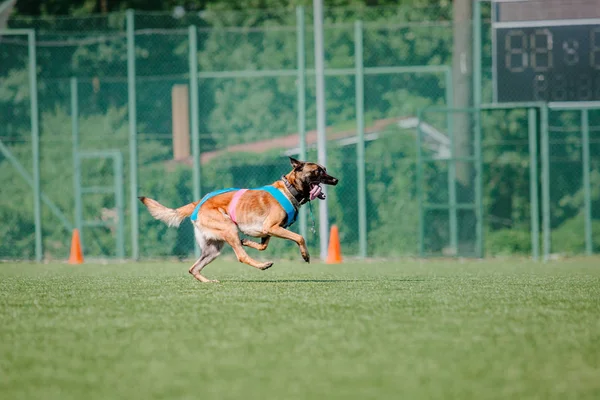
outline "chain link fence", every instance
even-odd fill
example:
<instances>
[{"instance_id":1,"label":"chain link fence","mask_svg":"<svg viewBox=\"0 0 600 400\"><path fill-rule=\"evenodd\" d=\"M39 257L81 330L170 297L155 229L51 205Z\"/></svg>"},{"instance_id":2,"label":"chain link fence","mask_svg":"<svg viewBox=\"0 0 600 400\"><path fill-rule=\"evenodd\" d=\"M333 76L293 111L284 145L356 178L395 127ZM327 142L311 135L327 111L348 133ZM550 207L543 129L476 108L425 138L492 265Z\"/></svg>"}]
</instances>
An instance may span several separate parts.
<instances>
[{"instance_id":1,"label":"chain link fence","mask_svg":"<svg viewBox=\"0 0 600 400\"><path fill-rule=\"evenodd\" d=\"M213 190L228 187L258 187L277 180L290 169L287 155L317 161L315 81L312 16L308 9L253 11L205 11L178 15L142 12L119 13L83 18L15 18L9 22L10 29L35 29L40 120L40 190L44 201L41 209L42 259L64 259L68 253L71 229L80 227L86 257L186 258L195 256L193 233L188 221L177 230L153 220L135 198L135 194L151 197L170 207L184 205ZM392 257L426 255L479 255L478 245L485 255L532 253L532 227L529 118L527 108L485 111L478 120L473 112L440 112L419 118L419 110L452 108L454 99L452 9L450 5L435 7L334 8L325 10L325 44L328 170L341 181L329 194L329 222L339 226L343 252L349 257L361 254L358 166L365 168L367 224L365 233L368 257ZM27 72L27 36L2 36L0 43L0 116L0 139L7 150L0 159L3 193L0 204L1 227L0 259L35 259L36 255L33 189L9 157L13 157L32 176L33 157ZM589 177L583 180L581 111L549 110L550 208L553 250L577 254L587 252L584 229L593 229L592 252L600 246L599 138L600 114L595 109L587 112ZM483 8L481 53L484 97L492 94L490 9ZM313 255L318 253L320 238L310 232L321 205L317 202L292 229L305 234ZM296 245L281 240L272 242L267 256L298 258ZM365 160L357 159L357 116L361 114L365 125ZM476 198L475 154L481 154L481 190ZM481 140L476 143L463 129L481 124ZM583 213L586 184L589 192L591 215ZM362 38L362 57L357 56L357 36ZM449 212L449 204L459 204L456 213ZM536 114L536 127L541 127L540 113Z\"/></svg>"},{"instance_id":2,"label":"chain link fence","mask_svg":"<svg viewBox=\"0 0 600 400\"><path fill-rule=\"evenodd\" d=\"M1 167L0 182L3 194L10 192L10 196L4 194L1 207L2 221L1 233L2 241L2 249L1 253L3 258L30 258L35 251L35 219L32 211L34 207L32 192L33 175L32 120L31 82L28 78L30 69L31 49L35 44L30 32L22 31L9 34L5 31L0 38L0 63L3 67L0 71L0 100L5 106L0 107L0 118L2 129L0 145L0 159Z\"/></svg>"}]
</instances>

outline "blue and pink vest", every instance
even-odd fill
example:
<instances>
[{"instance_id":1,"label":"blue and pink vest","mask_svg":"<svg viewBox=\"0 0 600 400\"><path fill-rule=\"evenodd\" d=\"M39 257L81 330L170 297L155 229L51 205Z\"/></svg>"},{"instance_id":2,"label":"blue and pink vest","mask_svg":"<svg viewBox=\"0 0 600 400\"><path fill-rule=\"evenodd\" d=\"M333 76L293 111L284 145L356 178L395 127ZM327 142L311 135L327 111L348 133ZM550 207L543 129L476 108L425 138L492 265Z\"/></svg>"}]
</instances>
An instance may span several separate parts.
<instances>
[{"instance_id":1,"label":"blue and pink vest","mask_svg":"<svg viewBox=\"0 0 600 400\"><path fill-rule=\"evenodd\" d=\"M249 190L258 190L265 191L272 195L279 203L286 212L287 214L287 220L284 226L286 228L292 225L296 220L298 212L289 199L285 196L283 192L273 186L263 186L263 187L252 189L247 189L231 188L223 189L208 193L204 196L195 208L189 219L196 221L200 207L208 200L220 194L236 191L228 207L228 212L233 222L237 224L236 217L236 209L238 201L243 194Z\"/></svg>"}]
</instances>

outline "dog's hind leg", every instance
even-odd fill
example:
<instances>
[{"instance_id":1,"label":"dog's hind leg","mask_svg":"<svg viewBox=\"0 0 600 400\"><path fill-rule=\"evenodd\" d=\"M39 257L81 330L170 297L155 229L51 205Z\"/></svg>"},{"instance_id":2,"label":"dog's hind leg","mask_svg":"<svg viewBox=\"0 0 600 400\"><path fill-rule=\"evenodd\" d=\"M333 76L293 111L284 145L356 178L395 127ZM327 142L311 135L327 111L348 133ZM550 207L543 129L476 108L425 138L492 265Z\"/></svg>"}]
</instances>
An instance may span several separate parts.
<instances>
[{"instance_id":1,"label":"dog's hind leg","mask_svg":"<svg viewBox=\"0 0 600 400\"><path fill-rule=\"evenodd\" d=\"M208 210L199 215L199 221L197 222L203 229L199 234L210 237L227 242L233 249L239 261L259 269L264 270L269 268L274 264L271 262L262 263L255 260L248 255L244 249L238 233L238 228L236 224L232 222L230 218L226 216L223 210Z\"/></svg>"},{"instance_id":2,"label":"dog's hind leg","mask_svg":"<svg viewBox=\"0 0 600 400\"><path fill-rule=\"evenodd\" d=\"M224 243L223 241L208 239L195 227L195 235L199 246L201 250L201 257L190 267L189 272L196 279L202 282L219 282L216 280L209 280L200 273L203 268L219 256Z\"/></svg>"},{"instance_id":3,"label":"dog's hind leg","mask_svg":"<svg viewBox=\"0 0 600 400\"><path fill-rule=\"evenodd\" d=\"M245 246L256 249L256 250L263 251L267 248L270 239L270 235L265 237L261 238L261 242L260 244L249 239L242 239L241 242L243 246Z\"/></svg>"},{"instance_id":4,"label":"dog's hind leg","mask_svg":"<svg viewBox=\"0 0 600 400\"><path fill-rule=\"evenodd\" d=\"M244 249L242 245L242 241L240 240L237 232L237 228L230 231L224 232L223 237L228 244L232 247L238 259L238 261L244 263L261 270L265 270L269 268L273 265L273 262L269 262L261 263L255 260L248 255ZM258 243L257 246L261 246Z\"/></svg>"},{"instance_id":5,"label":"dog's hind leg","mask_svg":"<svg viewBox=\"0 0 600 400\"><path fill-rule=\"evenodd\" d=\"M202 250L202 254L200 258L190 267L189 272L191 274L198 280L205 283L212 282L220 282L217 280L211 280L205 277L200 273L203 268L210 263L216 259L220 253L223 243L219 241L209 241Z\"/></svg>"}]
</instances>

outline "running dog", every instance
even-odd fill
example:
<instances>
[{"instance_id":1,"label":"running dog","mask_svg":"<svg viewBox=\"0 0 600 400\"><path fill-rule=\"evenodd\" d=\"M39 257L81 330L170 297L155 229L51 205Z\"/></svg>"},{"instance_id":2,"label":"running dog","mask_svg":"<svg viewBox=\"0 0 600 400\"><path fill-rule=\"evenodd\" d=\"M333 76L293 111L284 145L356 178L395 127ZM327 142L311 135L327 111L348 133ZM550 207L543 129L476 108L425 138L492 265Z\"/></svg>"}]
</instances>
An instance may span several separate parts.
<instances>
[{"instance_id":1,"label":"running dog","mask_svg":"<svg viewBox=\"0 0 600 400\"><path fill-rule=\"evenodd\" d=\"M175 209L167 208L156 201L146 197L139 197L140 201L144 204L155 219L165 222L168 226L177 227L186 217L190 217L194 227L195 238L201 250L201 257L189 268L189 273L202 282L218 282L206 278L201 273L202 269L218 257L225 242L232 247L239 261L261 270L266 270L272 266L273 262L259 262L251 258L244 249L243 245L262 251L266 249L272 236L294 241L299 247L302 257L306 262L310 262L310 257L305 240L302 236L286 229L295 222L300 206L315 199L326 199L320 184L337 186L338 179L328 174L325 167L315 163L299 161L290 157L292 171L270 185L254 189L244 189L230 188L209 193L200 200ZM239 237L239 231L249 236L261 238L261 243Z\"/></svg>"}]
</instances>

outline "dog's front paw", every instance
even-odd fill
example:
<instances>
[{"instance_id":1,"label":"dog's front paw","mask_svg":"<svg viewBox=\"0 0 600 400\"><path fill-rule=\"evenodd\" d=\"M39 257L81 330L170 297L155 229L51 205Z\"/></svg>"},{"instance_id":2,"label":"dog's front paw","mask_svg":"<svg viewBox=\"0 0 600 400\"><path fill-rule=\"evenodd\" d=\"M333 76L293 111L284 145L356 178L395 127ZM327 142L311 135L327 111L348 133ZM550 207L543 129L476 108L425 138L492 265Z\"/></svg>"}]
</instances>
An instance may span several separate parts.
<instances>
[{"instance_id":1,"label":"dog's front paw","mask_svg":"<svg viewBox=\"0 0 600 400\"><path fill-rule=\"evenodd\" d=\"M304 254L302 254L302 256L305 262L310 263L310 256L308 252Z\"/></svg>"},{"instance_id":2,"label":"dog's front paw","mask_svg":"<svg viewBox=\"0 0 600 400\"><path fill-rule=\"evenodd\" d=\"M260 268L262 270L266 270L270 268L275 263L271 262L267 262L263 264L262 264Z\"/></svg>"}]
</instances>

